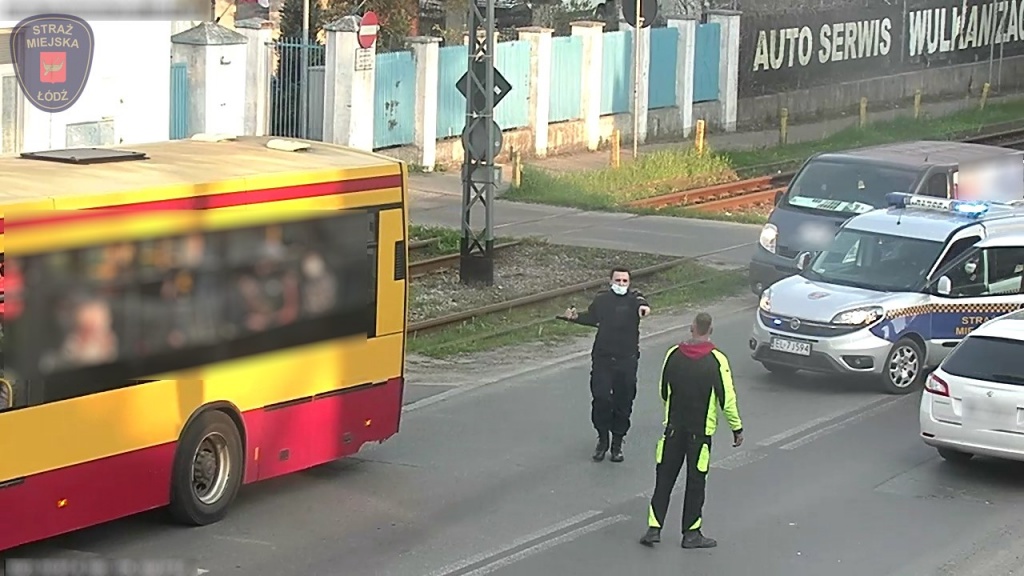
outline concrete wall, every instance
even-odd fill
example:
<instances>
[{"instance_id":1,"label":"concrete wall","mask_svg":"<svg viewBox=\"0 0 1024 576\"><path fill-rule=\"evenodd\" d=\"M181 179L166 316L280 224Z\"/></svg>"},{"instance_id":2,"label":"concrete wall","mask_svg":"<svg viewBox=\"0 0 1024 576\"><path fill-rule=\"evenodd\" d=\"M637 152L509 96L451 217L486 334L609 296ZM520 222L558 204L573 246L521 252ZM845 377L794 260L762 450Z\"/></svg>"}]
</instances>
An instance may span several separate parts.
<instances>
[{"instance_id":1,"label":"concrete wall","mask_svg":"<svg viewBox=\"0 0 1024 576\"><path fill-rule=\"evenodd\" d=\"M989 62L958 65L853 81L770 95L739 99L737 123L745 128L777 124L779 110L785 106L792 120L847 111L858 106L861 97L866 97L870 105L905 101L914 97L916 90L920 89L924 98L932 97L979 96L984 82L990 82L992 93L1010 93L1024 91L1024 55L995 61L991 78Z\"/></svg>"}]
</instances>

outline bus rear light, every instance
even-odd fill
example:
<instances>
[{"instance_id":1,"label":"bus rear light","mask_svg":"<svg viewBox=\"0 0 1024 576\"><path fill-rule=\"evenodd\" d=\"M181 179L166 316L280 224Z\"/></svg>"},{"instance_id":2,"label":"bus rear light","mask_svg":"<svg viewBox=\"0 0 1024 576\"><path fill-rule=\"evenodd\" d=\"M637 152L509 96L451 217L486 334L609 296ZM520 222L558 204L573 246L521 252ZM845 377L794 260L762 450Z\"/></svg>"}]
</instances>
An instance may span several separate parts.
<instances>
[{"instance_id":1,"label":"bus rear light","mask_svg":"<svg viewBox=\"0 0 1024 576\"><path fill-rule=\"evenodd\" d=\"M370 427L372 424L372 419L366 419L364 423L365 427Z\"/></svg>"},{"instance_id":2,"label":"bus rear light","mask_svg":"<svg viewBox=\"0 0 1024 576\"><path fill-rule=\"evenodd\" d=\"M57 508L60 509L67 507L68 503L68 499L61 499L57 501Z\"/></svg>"},{"instance_id":3,"label":"bus rear light","mask_svg":"<svg viewBox=\"0 0 1024 576\"><path fill-rule=\"evenodd\" d=\"M928 376L928 377L925 383L925 389L931 393L940 396L948 397L950 396L948 384L933 373Z\"/></svg>"}]
</instances>

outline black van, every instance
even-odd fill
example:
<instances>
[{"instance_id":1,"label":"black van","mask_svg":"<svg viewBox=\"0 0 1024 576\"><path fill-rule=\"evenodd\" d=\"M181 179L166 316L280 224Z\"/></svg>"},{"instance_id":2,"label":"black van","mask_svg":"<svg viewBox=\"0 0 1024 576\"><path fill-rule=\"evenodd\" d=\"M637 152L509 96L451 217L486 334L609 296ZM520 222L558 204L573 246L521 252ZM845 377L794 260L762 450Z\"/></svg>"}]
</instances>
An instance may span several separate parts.
<instances>
[{"instance_id":1,"label":"black van","mask_svg":"<svg viewBox=\"0 0 1024 576\"><path fill-rule=\"evenodd\" d=\"M767 287L781 279L798 273L796 258L800 252L821 250L831 242L838 228L852 216L886 206L886 193L904 192L941 198L953 198L959 166L1005 156L1017 156L1024 162L1023 152L995 146L947 141L918 141L881 145L840 152L819 153L806 160L786 188L775 200L775 207L763 229L749 267L750 290L758 296Z\"/></svg>"}]
</instances>

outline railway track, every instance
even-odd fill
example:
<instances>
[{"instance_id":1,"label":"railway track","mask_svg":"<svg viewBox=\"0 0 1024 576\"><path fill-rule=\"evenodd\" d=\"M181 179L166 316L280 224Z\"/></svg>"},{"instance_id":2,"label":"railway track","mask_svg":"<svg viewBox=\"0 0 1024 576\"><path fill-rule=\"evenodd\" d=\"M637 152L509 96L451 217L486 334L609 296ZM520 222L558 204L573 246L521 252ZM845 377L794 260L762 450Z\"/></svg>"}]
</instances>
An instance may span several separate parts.
<instances>
[{"instance_id":1,"label":"railway track","mask_svg":"<svg viewBox=\"0 0 1024 576\"><path fill-rule=\"evenodd\" d=\"M608 281L605 276L591 281L563 287L501 302L474 309L408 324L407 334L411 336L448 326L472 320L479 317L543 303L566 296L585 292L606 286ZM679 258L632 271L630 277L634 279L648 277L687 263L692 263L704 258L750 246L754 243L745 243L694 256ZM658 291L662 292L707 282L710 278L703 278L691 281L683 285L672 286ZM511 332L539 324L550 322L554 318L549 318L524 325L512 327L500 333ZM644 293L650 295L654 293Z\"/></svg>"},{"instance_id":2,"label":"railway track","mask_svg":"<svg viewBox=\"0 0 1024 576\"><path fill-rule=\"evenodd\" d=\"M459 263L460 254L455 253L409 262L410 276L413 279L418 278L435 271L455 266ZM508 242L494 245L494 250L499 251L520 245L520 240ZM415 243L410 243L410 253L428 246L435 245L439 239L427 239L419 242L428 242L416 248L412 247Z\"/></svg>"},{"instance_id":3,"label":"railway track","mask_svg":"<svg viewBox=\"0 0 1024 576\"><path fill-rule=\"evenodd\" d=\"M784 191L795 174L794 170L767 176L763 176L716 185L710 187L678 191L633 201L627 205L632 208L651 208L658 209L671 206L684 207L691 207L698 210L712 212L743 208L774 202L777 193ZM1017 127L960 138L961 142L989 145L1024 150L1024 128L1017 123Z\"/></svg>"}]
</instances>

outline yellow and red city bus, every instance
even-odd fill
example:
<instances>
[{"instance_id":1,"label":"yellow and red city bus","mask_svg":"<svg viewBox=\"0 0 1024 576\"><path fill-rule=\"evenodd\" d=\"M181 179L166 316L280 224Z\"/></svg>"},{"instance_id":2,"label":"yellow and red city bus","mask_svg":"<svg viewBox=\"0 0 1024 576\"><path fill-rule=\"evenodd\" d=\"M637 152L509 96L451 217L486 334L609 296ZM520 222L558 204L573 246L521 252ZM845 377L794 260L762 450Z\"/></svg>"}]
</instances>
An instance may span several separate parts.
<instances>
[{"instance_id":1,"label":"yellow and red city bus","mask_svg":"<svg viewBox=\"0 0 1024 576\"><path fill-rule=\"evenodd\" d=\"M0 407L0 551L165 505L179 521L202 526L223 518L240 485L297 471L356 453L365 443L385 440L398 432L402 403L407 294L407 174L403 163L380 155L323 143L243 137L176 141L104 150L57 151L0 160L0 204L5 254L4 389L9 405Z\"/></svg>"}]
</instances>

